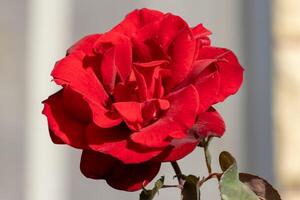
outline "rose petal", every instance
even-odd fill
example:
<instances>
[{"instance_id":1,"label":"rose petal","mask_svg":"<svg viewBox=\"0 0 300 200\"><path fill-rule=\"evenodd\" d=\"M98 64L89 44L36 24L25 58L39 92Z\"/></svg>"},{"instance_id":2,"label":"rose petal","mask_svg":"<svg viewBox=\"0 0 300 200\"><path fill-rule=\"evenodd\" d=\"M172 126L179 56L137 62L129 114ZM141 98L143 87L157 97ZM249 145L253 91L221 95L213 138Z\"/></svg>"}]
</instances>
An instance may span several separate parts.
<instances>
[{"instance_id":1,"label":"rose petal","mask_svg":"<svg viewBox=\"0 0 300 200\"><path fill-rule=\"evenodd\" d=\"M202 137L213 136L220 137L224 134L225 130L225 124L222 117L221 116L213 107L211 107L205 112L201 113L198 115L198 119L193 128L195 131L195 133Z\"/></svg>"},{"instance_id":2,"label":"rose petal","mask_svg":"<svg viewBox=\"0 0 300 200\"><path fill-rule=\"evenodd\" d=\"M171 145L166 148L162 153L153 159L154 161L161 162L170 162L179 160L183 158L187 155L191 153L197 146L199 142L198 139L197 141L191 142L187 142L180 145L172 146Z\"/></svg>"},{"instance_id":3,"label":"rose petal","mask_svg":"<svg viewBox=\"0 0 300 200\"><path fill-rule=\"evenodd\" d=\"M168 101L169 100L161 99L152 99L141 103L139 102L121 102L113 103L113 106L119 114L123 119L127 125L131 130L136 131L140 130L143 126L145 126L152 121L156 120L160 113L165 110L169 109L170 105Z\"/></svg>"},{"instance_id":4,"label":"rose petal","mask_svg":"<svg viewBox=\"0 0 300 200\"><path fill-rule=\"evenodd\" d=\"M127 79L131 72L132 54L132 49L130 41L129 40L125 42L117 45L116 46L116 60L115 60L118 71L122 81L128 80Z\"/></svg>"},{"instance_id":5,"label":"rose petal","mask_svg":"<svg viewBox=\"0 0 300 200\"><path fill-rule=\"evenodd\" d=\"M200 24L193 28L192 27L192 32L197 42L196 54L194 55L198 55L198 50L203 47L206 46L210 46L211 42L209 38L209 34L210 36L211 34L212 33L201 24Z\"/></svg>"},{"instance_id":6,"label":"rose petal","mask_svg":"<svg viewBox=\"0 0 300 200\"><path fill-rule=\"evenodd\" d=\"M147 88L145 92L147 92L147 99L150 98L154 98L159 96L163 89L163 87L161 83L161 75L163 70L164 64L166 64L167 61L165 62L157 62L157 64L161 63L159 64L161 65L154 65L151 67L147 64L148 67L140 67L140 65L136 65L135 68L136 72L137 70L136 76L139 84L143 84L142 87L144 87L146 86ZM160 83L158 82L156 81L160 81Z\"/></svg>"},{"instance_id":7,"label":"rose petal","mask_svg":"<svg viewBox=\"0 0 300 200\"><path fill-rule=\"evenodd\" d=\"M64 141L57 136L55 134L51 129L49 129L49 133L52 141L54 144L66 144Z\"/></svg>"},{"instance_id":8,"label":"rose petal","mask_svg":"<svg viewBox=\"0 0 300 200\"><path fill-rule=\"evenodd\" d=\"M83 61L84 55L79 52L71 54L66 57L58 62L57 63L51 74L57 84L62 85L65 87L67 86L81 95L82 95L89 105L93 114L93 121L102 127L111 127L115 125L120 123L121 121L117 116L113 116L105 107L108 100L108 96L102 85L97 78L92 68L86 67L86 69L83 65Z\"/></svg>"},{"instance_id":9,"label":"rose petal","mask_svg":"<svg viewBox=\"0 0 300 200\"><path fill-rule=\"evenodd\" d=\"M211 32L207 29L201 24L198 24L197 26L191 29L193 35L196 41L195 55L195 59L196 59L198 55L199 49L205 46L210 46L211 42L209 38L209 35L211 35Z\"/></svg>"},{"instance_id":10,"label":"rose petal","mask_svg":"<svg viewBox=\"0 0 300 200\"><path fill-rule=\"evenodd\" d=\"M243 78L243 68L242 68L233 52L227 49L222 48L210 47L205 47L199 50L198 60L199 59L217 59L216 65L217 65L218 72L220 75L220 86L217 98L215 103L222 101L227 97L237 92L241 85Z\"/></svg>"},{"instance_id":11,"label":"rose petal","mask_svg":"<svg viewBox=\"0 0 300 200\"><path fill-rule=\"evenodd\" d=\"M118 165L120 163L115 159L107 155L100 153L88 150L84 150L81 156L80 169L83 175L87 177L87 178L98 179L104 179L112 173L114 167Z\"/></svg>"},{"instance_id":12,"label":"rose petal","mask_svg":"<svg viewBox=\"0 0 300 200\"><path fill-rule=\"evenodd\" d=\"M50 135L54 143L63 144L67 144L76 148L82 148L80 149L86 148L86 143L84 133L84 131L87 125L85 121L83 121L76 117L71 113L67 111L65 106L64 99L63 90L60 91L52 95L46 100L43 102L44 106L43 113L47 118L50 131ZM81 104L84 104L83 99ZM82 105L78 104L79 108Z\"/></svg>"},{"instance_id":13,"label":"rose petal","mask_svg":"<svg viewBox=\"0 0 300 200\"><path fill-rule=\"evenodd\" d=\"M198 25L191 29L195 39L202 38L202 37L206 37L212 34L212 32L207 29L202 25L204 24L198 24Z\"/></svg>"},{"instance_id":14,"label":"rose petal","mask_svg":"<svg viewBox=\"0 0 300 200\"><path fill-rule=\"evenodd\" d=\"M104 86L109 93L112 93L115 84L117 72L117 68L115 63L115 59L116 53L115 48L112 48L110 49L104 53L101 65L101 69L100 67L102 81Z\"/></svg>"},{"instance_id":15,"label":"rose petal","mask_svg":"<svg viewBox=\"0 0 300 200\"><path fill-rule=\"evenodd\" d=\"M170 47L170 54L172 61L169 67L171 70L172 75L169 79L167 83L166 90L168 91L185 79L192 69L192 65L194 61L194 56L196 44L194 39L190 32L190 30L185 29L177 36L173 42Z\"/></svg>"},{"instance_id":16,"label":"rose petal","mask_svg":"<svg viewBox=\"0 0 300 200\"><path fill-rule=\"evenodd\" d=\"M216 59L206 59L198 60L194 62L192 71L189 74L184 81L183 81L173 90L177 90L186 86L190 84L194 84L198 92L199 96L199 112L203 112L207 110L210 106L216 102L217 95L219 91L220 85L220 76L214 63L218 61L217 57Z\"/></svg>"},{"instance_id":17,"label":"rose petal","mask_svg":"<svg viewBox=\"0 0 300 200\"><path fill-rule=\"evenodd\" d=\"M159 23L155 22L144 27L137 32L132 38L133 48L134 61L137 62L150 62L154 60L166 60L170 61L170 57L168 54L167 49L163 49L160 43L159 42L157 34L158 34L159 27Z\"/></svg>"},{"instance_id":18,"label":"rose petal","mask_svg":"<svg viewBox=\"0 0 300 200\"><path fill-rule=\"evenodd\" d=\"M155 81L155 86L153 96L155 98L162 98L164 95L164 89L162 79L162 73L160 73L158 77Z\"/></svg>"},{"instance_id":19,"label":"rose petal","mask_svg":"<svg viewBox=\"0 0 300 200\"><path fill-rule=\"evenodd\" d=\"M75 53L67 56L61 60L57 62L51 74L53 77L55 82L60 85L67 85L91 101L92 101L103 106L107 100L108 96L105 91L102 85L99 81L91 68L85 68L83 65L84 54L80 53Z\"/></svg>"},{"instance_id":20,"label":"rose petal","mask_svg":"<svg viewBox=\"0 0 300 200\"><path fill-rule=\"evenodd\" d=\"M169 13L165 15L164 15L163 19L160 21L158 30L157 39L158 40L161 47L165 50L167 50L169 46L173 41L184 29L188 30L189 29L188 24L180 17Z\"/></svg>"},{"instance_id":21,"label":"rose petal","mask_svg":"<svg viewBox=\"0 0 300 200\"><path fill-rule=\"evenodd\" d=\"M147 125L152 122L156 120L162 112L168 109L169 109L170 105L168 100L164 99L153 99L142 103L142 113L144 124L145 125Z\"/></svg>"},{"instance_id":22,"label":"rose petal","mask_svg":"<svg viewBox=\"0 0 300 200\"><path fill-rule=\"evenodd\" d=\"M198 94L196 90L193 86L189 86L179 91L172 93L168 98L170 105L170 107L160 119L152 124L142 129L138 132L133 133L130 137L135 142L151 147L166 147L171 142L166 140L168 136L175 132L181 131L185 131L187 128L191 127L194 123L199 104L198 99Z\"/></svg>"},{"instance_id":23,"label":"rose petal","mask_svg":"<svg viewBox=\"0 0 300 200\"><path fill-rule=\"evenodd\" d=\"M113 106L122 117L128 125L128 126L134 130L139 130L140 128L143 123L142 108L142 104L137 102L116 102L118 103L114 103Z\"/></svg>"},{"instance_id":24,"label":"rose petal","mask_svg":"<svg viewBox=\"0 0 300 200\"><path fill-rule=\"evenodd\" d=\"M158 172L159 172L161 164L160 162L146 162L144 163L128 165L121 165L115 168L114 169L113 173L106 179L107 183L112 187L116 189L130 191L136 191L142 189L143 186L145 186L154 179Z\"/></svg>"},{"instance_id":25,"label":"rose petal","mask_svg":"<svg viewBox=\"0 0 300 200\"><path fill-rule=\"evenodd\" d=\"M148 91L147 84L145 78L139 71L134 68L134 71L133 69L136 78L136 82L138 87L138 92L140 102L141 101L146 101L148 98Z\"/></svg>"},{"instance_id":26,"label":"rose petal","mask_svg":"<svg viewBox=\"0 0 300 200\"><path fill-rule=\"evenodd\" d=\"M218 60L216 59L201 59L203 60L198 60L193 63L192 69L188 75L174 90L177 90L182 88L190 84L192 84L196 82L202 72L208 67L212 64L216 62Z\"/></svg>"},{"instance_id":27,"label":"rose petal","mask_svg":"<svg viewBox=\"0 0 300 200\"><path fill-rule=\"evenodd\" d=\"M116 32L108 32L100 36L96 42L95 42L94 46L94 50L98 53L102 54L109 50L110 48L114 48L114 56L111 55L110 59L111 59L110 63L114 63L118 71L118 73L122 81L125 82L130 74L131 73L132 53L132 46L129 38L126 36ZM106 73L101 76L106 76ZM109 59L109 57L106 58Z\"/></svg>"},{"instance_id":28,"label":"rose petal","mask_svg":"<svg viewBox=\"0 0 300 200\"><path fill-rule=\"evenodd\" d=\"M94 179L105 179L110 186L116 189L128 191L135 191L140 189L147 184L156 176L159 171L161 163L157 162L148 162L136 164L124 164L117 160L107 155L100 153L92 151L83 151L81 159L80 167L82 172L86 177Z\"/></svg>"},{"instance_id":29,"label":"rose petal","mask_svg":"<svg viewBox=\"0 0 300 200\"><path fill-rule=\"evenodd\" d=\"M170 144L160 155L155 158L155 160L160 160L164 162L171 161L175 161L181 159L193 151L199 143L199 137L192 131L189 130L185 132L179 132L174 136L173 134L172 137L173 137L170 143Z\"/></svg>"},{"instance_id":30,"label":"rose petal","mask_svg":"<svg viewBox=\"0 0 300 200\"><path fill-rule=\"evenodd\" d=\"M132 84L132 85L127 83L126 85L122 83L117 83L114 88L113 95L115 102L122 102L133 101L137 101L139 100L139 96L136 91L135 89L136 87L136 83Z\"/></svg>"},{"instance_id":31,"label":"rose petal","mask_svg":"<svg viewBox=\"0 0 300 200\"><path fill-rule=\"evenodd\" d=\"M101 128L93 124L91 124L86 130L86 135L88 146L95 151L110 155L120 160L124 163L138 163L150 160L152 158L160 153L162 151L159 149L155 149L147 147L142 146L134 143L128 140L129 136L131 132L125 125L120 125L112 128L106 129Z\"/></svg>"},{"instance_id":32,"label":"rose petal","mask_svg":"<svg viewBox=\"0 0 300 200\"><path fill-rule=\"evenodd\" d=\"M63 94L61 98L62 102L63 110L69 114L69 115L78 120L84 122L88 124L89 123L92 121L92 113L88 104L84 99L83 96L77 93L70 88L69 87L65 87L62 91Z\"/></svg>"},{"instance_id":33,"label":"rose petal","mask_svg":"<svg viewBox=\"0 0 300 200\"><path fill-rule=\"evenodd\" d=\"M86 36L81 39L77 42L71 47L67 50L67 54L69 54L73 53L77 51L81 51L85 53L86 55L90 56L94 55L93 48L93 46L95 42L101 35L102 34L93 34Z\"/></svg>"},{"instance_id":34,"label":"rose petal","mask_svg":"<svg viewBox=\"0 0 300 200\"><path fill-rule=\"evenodd\" d=\"M135 66L148 68L149 66L150 68L159 66L168 64L170 62L167 60L153 60L155 61L145 62L146 63L137 62L133 63Z\"/></svg>"},{"instance_id":35,"label":"rose petal","mask_svg":"<svg viewBox=\"0 0 300 200\"><path fill-rule=\"evenodd\" d=\"M141 9L139 9L135 10L127 15L123 21L112 30L113 31L122 33L128 36L132 36L137 30L148 24L158 20L162 17L163 17L163 13L162 13L158 11L145 8Z\"/></svg>"},{"instance_id":36,"label":"rose petal","mask_svg":"<svg viewBox=\"0 0 300 200\"><path fill-rule=\"evenodd\" d=\"M181 130L182 128L181 124L170 119L166 118L161 118L163 119L160 119L156 122L142 129L138 132L135 132L131 137L131 139L135 142L151 147L163 147L167 146L170 142L166 140L169 135L173 132L176 132Z\"/></svg>"},{"instance_id":37,"label":"rose petal","mask_svg":"<svg viewBox=\"0 0 300 200\"><path fill-rule=\"evenodd\" d=\"M216 103L216 100L220 86L220 75L218 72L214 72L206 75L206 73L204 73L198 77L198 79L194 84L198 92L199 96L199 108L198 112L203 112L209 108L209 107L215 103Z\"/></svg>"},{"instance_id":38,"label":"rose petal","mask_svg":"<svg viewBox=\"0 0 300 200\"><path fill-rule=\"evenodd\" d=\"M178 91L169 94L168 99L170 103L171 107L170 108L166 113L166 117L170 118L181 123L186 127L191 127L194 123L199 104L198 93L196 89L193 85L190 85Z\"/></svg>"}]
</instances>

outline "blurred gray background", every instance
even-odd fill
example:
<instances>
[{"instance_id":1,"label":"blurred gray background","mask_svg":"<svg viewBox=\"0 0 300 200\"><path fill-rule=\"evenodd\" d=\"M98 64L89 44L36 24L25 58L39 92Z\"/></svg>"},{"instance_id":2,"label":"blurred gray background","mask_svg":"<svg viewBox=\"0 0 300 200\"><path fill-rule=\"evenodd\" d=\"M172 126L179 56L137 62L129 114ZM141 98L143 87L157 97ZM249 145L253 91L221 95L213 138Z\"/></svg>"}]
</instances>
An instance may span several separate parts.
<instances>
[{"instance_id":1,"label":"blurred gray background","mask_svg":"<svg viewBox=\"0 0 300 200\"><path fill-rule=\"evenodd\" d=\"M79 169L80 154L78 150L52 144L48 134L46 118L41 115L42 106L41 102L57 89L51 81L50 72L56 60L64 56L66 50L71 44L85 35L108 30L118 23L127 13L136 8L148 7L180 15L192 26L202 23L213 32L212 41L214 45L230 48L236 53L245 69L245 81L239 93L218 106L227 124L227 131L224 137L213 141L211 147L214 169L218 170L218 154L223 150L230 151L237 158L240 170L256 173L273 182L273 155L271 123L271 71L270 2L266 0L254 0L250 1L230 0L223 1L217 0L138 0L90 0L86 1L74 0L0 0L0 153L0 200L71 200L138 199L138 193L127 193L111 189L105 182L87 179L82 176ZM201 176L207 176L202 152L198 150L179 162L185 173L192 173ZM203 199L219 199L216 182L211 181L204 188ZM167 189L160 192L157 199L179 199L179 192L175 189ZM162 168L159 175L166 175L168 183L174 183L172 169L167 162Z\"/></svg>"}]
</instances>

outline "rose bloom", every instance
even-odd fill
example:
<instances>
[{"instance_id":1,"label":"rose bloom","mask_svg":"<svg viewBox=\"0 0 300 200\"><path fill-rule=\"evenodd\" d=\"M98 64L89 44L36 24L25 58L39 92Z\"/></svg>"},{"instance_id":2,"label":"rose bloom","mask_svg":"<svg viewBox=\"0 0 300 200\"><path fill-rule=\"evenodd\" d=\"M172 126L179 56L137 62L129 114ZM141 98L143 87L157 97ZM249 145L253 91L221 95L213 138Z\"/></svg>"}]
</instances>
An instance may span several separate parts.
<instances>
[{"instance_id":1,"label":"rose bloom","mask_svg":"<svg viewBox=\"0 0 300 200\"><path fill-rule=\"evenodd\" d=\"M132 11L123 21L111 30L102 34L94 34L86 36L69 48L65 57L56 63L51 74L56 84L61 85L62 89L45 100L43 113L48 119L50 135L55 144L66 144L82 150L82 155L80 167L82 172L86 177L96 179L105 179L109 185L117 189L131 191L140 189L157 175L162 162L176 161L191 153L203 138L209 136L222 136L225 129L224 122L212 105L222 101L230 95L236 93L240 86L243 78L243 70L236 57L230 50L211 46L208 36L212 33L200 24L192 28L180 17L169 13L165 14L158 11L146 9Z\"/></svg>"}]
</instances>

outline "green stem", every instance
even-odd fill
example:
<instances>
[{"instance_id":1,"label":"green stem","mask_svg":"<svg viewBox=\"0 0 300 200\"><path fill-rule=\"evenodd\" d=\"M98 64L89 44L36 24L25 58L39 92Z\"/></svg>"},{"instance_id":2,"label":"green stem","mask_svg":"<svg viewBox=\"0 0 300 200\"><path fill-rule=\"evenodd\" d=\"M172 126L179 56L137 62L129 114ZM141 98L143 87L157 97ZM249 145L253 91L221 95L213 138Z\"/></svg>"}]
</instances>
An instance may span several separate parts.
<instances>
[{"instance_id":1,"label":"green stem","mask_svg":"<svg viewBox=\"0 0 300 200\"><path fill-rule=\"evenodd\" d=\"M204 177L200 182L199 180L198 187L201 187L203 183L204 183L209 180L213 178L217 178L219 180L223 173L210 173L209 176L208 175L205 179Z\"/></svg>"},{"instance_id":2,"label":"green stem","mask_svg":"<svg viewBox=\"0 0 300 200\"><path fill-rule=\"evenodd\" d=\"M208 174L211 174L212 173L211 162L211 156L208 148L209 146L210 140L211 142L212 137L209 137L206 141L204 138L204 152L206 165L208 170Z\"/></svg>"},{"instance_id":3,"label":"green stem","mask_svg":"<svg viewBox=\"0 0 300 200\"><path fill-rule=\"evenodd\" d=\"M212 171L210 160L209 160L207 155L208 153L206 148L204 148L205 159L208 172L209 175L210 173L211 175Z\"/></svg>"},{"instance_id":4,"label":"green stem","mask_svg":"<svg viewBox=\"0 0 300 200\"><path fill-rule=\"evenodd\" d=\"M162 188L180 188L180 186L176 185L163 185Z\"/></svg>"},{"instance_id":5,"label":"green stem","mask_svg":"<svg viewBox=\"0 0 300 200\"><path fill-rule=\"evenodd\" d=\"M171 162L171 164L174 170L178 180L180 186L181 183L181 180L182 172L177 162L176 161L172 161L174 162Z\"/></svg>"}]
</instances>

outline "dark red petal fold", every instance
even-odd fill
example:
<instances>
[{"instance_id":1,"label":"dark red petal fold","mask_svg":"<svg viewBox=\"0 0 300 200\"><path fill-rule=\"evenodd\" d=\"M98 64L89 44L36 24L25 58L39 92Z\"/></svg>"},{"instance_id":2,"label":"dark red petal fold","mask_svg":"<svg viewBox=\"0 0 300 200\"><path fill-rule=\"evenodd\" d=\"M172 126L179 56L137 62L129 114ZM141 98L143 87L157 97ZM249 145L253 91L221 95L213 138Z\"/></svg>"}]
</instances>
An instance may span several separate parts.
<instances>
[{"instance_id":1,"label":"dark red petal fold","mask_svg":"<svg viewBox=\"0 0 300 200\"><path fill-rule=\"evenodd\" d=\"M64 89L63 87L62 93L63 93L61 98L62 100L62 105L65 113L66 111L70 116L71 117L87 124L89 124L92 120L92 113L88 104L84 99L83 96L74 91L70 88L69 87L65 87Z\"/></svg>"},{"instance_id":2,"label":"dark red petal fold","mask_svg":"<svg viewBox=\"0 0 300 200\"><path fill-rule=\"evenodd\" d=\"M80 167L82 172L86 177L94 179L105 179L109 185L116 189L128 191L135 191L141 189L145 185L146 185L156 176L159 171L161 163L157 162L148 162L137 164L124 164L117 160L107 155L100 153L92 151L83 151L81 159Z\"/></svg>"},{"instance_id":3,"label":"dark red petal fold","mask_svg":"<svg viewBox=\"0 0 300 200\"><path fill-rule=\"evenodd\" d=\"M54 143L63 144L67 144L76 148L80 148L82 149L86 148L86 142L84 132L85 132L85 128L87 124L86 122L81 120L71 113L66 109L64 97L63 90L60 91L52 95L46 100L43 102L44 106L43 113L47 118L50 131L50 135ZM78 106L82 106L79 103ZM85 102L80 102L83 104Z\"/></svg>"},{"instance_id":4,"label":"dark red petal fold","mask_svg":"<svg viewBox=\"0 0 300 200\"><path fill-rule=\"evenodd\" d=\"M49 132L51 139L54 144L66 144L64 141L57 136L56 135L49 127Z\"/></svg>"},{"instance_id":5,"label":"dark red petal fold","mask_svg":"<svg viewBox=\"0 0 300 200\"><path fill-rule=\"evenodd\" d=\"M147 184L153 180L158 173L160 169L161 163L159 162L153 162L149 161L149 162L127 165L120 165L116 167L111 175L112 176L107 177L106 182L112 187L116 189L130 191L136 191L142 189L142 187L147 185Z\"/></svg>"},{"instance_id":6,"label":"dark red petal fold","mask_svg":"<svg viewBox=\"0 0 300 200\"><path fill-rule=\"evenodd\" d=\"M136 86L135 84L129 85L131 84L126 84L126 85L122 83L117 83L114 88L113 95L115 102L121 102L134 101L138 101L139 99L139 94L137 94L135 86Z\"/></svg>"},{"instance_id":7,"label":"dark red petal fold","mask_svg":"<svg viewBox=\"0 0 300 200\"><path fill-rule=\"evenodd\" d=\"M80 169L83 175L89 178L96 179L104 179L112 173L114 168L115 167L120 163L119 161L108 155L103 154L88 150L83 150L82 153L81 158Z\"/></svg>"}]
</instances>

